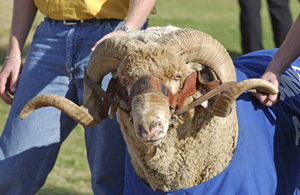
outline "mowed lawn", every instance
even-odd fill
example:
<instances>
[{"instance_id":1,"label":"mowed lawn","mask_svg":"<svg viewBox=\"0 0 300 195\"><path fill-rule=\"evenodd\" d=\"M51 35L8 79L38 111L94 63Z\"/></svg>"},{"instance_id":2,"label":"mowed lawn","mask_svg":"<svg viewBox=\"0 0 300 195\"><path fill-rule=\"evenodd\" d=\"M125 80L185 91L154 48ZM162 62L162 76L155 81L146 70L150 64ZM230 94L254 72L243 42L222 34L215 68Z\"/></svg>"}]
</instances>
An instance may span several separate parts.
<instances>
[{"instance_id":1,"label":"mowed lawn","mask_svg":"<svg viewBox=\"0 0 300 195\"><path fill-rule=\"evenodd\" d=\"M208 33L218 40L226 47L232 58L242 55L240 43L239 18L239 14L240 10L237 1L212 0L208 1L190 0L186 1L178 0L158 0L156 7L158 14L150 16L150 26L163 26L172 25L184 28L193 28ZM90 185L90 173L86 158L86 153L84 139L84 132L82 126L77 126L67 139L62 146L58 159L54 168L50 174L43 188L36 194L41 195L89 195L93 194ZM0 68L2 66L6 53L8 42L13 0L0 0ZM263 29L263 44L265 49L274 48L273 37L269 13L266 2L263 0L261 13ZM0 100L0 133L1 133L8 115L10 107ZM43 17L39 12L25 46L22 56L24 62L34 30L43 19ZM300 5L298 0L290 0L290 6L294 20L298 16L300 9Z\"/></svg>"}]
</instances>

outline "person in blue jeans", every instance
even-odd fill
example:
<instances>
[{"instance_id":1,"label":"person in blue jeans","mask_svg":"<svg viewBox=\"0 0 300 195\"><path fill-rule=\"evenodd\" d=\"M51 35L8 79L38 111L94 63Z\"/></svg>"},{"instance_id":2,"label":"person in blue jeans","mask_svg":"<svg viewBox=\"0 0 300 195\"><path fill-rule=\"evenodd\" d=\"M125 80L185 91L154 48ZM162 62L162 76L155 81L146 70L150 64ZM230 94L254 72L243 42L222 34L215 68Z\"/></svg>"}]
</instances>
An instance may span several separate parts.
<instances>
[{"instance_id":1,"label":"person in blue jeans","mask_svg":"<svg viewBox=\"0 0 300 195\"><path fill-rule=\"evenodd\" d=\"M77 123L65 114L54 108L42 108L33 113L25 120L20 120L18 116L24 105L33 97L43 94L53 94L65 97L81 106L83 99L83 75L92 52L101 41L112 36L125 36L132 31L147 28L147 19L154 7L157 0L124 0L120 1L106 0L94 0L88 1L78 0L66 1L54 0L50 1L42 0L14 0L14 5L11 30L6 58L0 74L0 96L3 101L12 106L0 139L0 195L34 194L41 188L54 165L61 145L68 136ZM123 193L125 145L118 123L114 117L114 120L106 119L99 125L89 128L85 128L85 137L88 162L90 166L92 187L94 194L107 194L111 195ZM21 65L21 52L38 9L45 16L44 20L36 29L24 66ZM108 85L109 76L103 80L103 89ZM14 95L13 100L8 94Z\"/></svg>"}]
</instances>

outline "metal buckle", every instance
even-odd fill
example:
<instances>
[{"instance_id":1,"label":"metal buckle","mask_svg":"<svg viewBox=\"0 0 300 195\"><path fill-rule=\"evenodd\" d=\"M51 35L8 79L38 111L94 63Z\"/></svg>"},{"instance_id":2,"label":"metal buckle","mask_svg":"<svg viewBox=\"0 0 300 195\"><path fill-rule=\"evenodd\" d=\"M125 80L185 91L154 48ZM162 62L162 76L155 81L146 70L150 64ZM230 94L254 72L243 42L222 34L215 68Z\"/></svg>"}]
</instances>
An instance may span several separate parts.
<instances>
[{"instance_id":1,"label":"metal buckle","mask_svg":"<svg viewBox=\"0 0 300 195\"><path fill-rule=\"evenodd\" d=\"M171 112L172 114L171 119L169 123L169 127L170 126L172 125L176 127L178 125L174 124L177 122L178 118L178 116L174 114L174 111L176 110L172 109Z\"/></svg>"},{"instance_id":2,"label":"metal buckle","mask_svg":"<svg viewBox=\"0 0 300 195\"><path fill-rule=\"evenodd\" d=\"M67 22L67 20L63 20L63 24L66 25L76 25L79 23L75 22ZM83 23L84 21L85 20L80 20L80 23Z\"/></svg>"}]
</instances>

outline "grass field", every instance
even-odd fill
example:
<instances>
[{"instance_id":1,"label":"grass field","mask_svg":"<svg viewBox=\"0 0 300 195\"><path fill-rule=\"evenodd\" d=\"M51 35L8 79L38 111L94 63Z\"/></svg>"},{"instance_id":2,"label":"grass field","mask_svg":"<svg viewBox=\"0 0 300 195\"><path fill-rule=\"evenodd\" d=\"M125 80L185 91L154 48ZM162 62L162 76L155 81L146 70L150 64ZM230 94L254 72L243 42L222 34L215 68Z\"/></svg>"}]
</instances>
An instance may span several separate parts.
<instances>
[{"instance_id":1,"label":"grass field","mask_svg":"<svg viewBox=\"0 0 300 195\"><path fill-rule=\"evenodd\" d=\"M203 31L211 35L222 43L228 50L232 58L240 56L242 52L240 44L239 19L239 11L238 1L211 0L207 1L191 0L187 1L177 0L158 0L156 5L158 13L150 16L150 26L161 26L172 25L184 28L191 28ZM90 183L90 174L88 164L87 164L83 130L82 126L77 126L64 143L53 171L49 175L45 185L37 194L40 195L87 195L92 194ZM1 0L0 5L0 68L6 55L6 50L8 43L10 25L12 9L12 0ZM265 49L274 47L271 25L268 11L266 1L262 1L262 8L261 12L263 29L263 44ZM0 99L0 134L4 126L10 107ZM44 17L40 14L38 14L22 54L24 62L34 30ZM290 6L294 20L298 16L300 8L299 0L290 0Z\"/></svg>"}]
</instances>

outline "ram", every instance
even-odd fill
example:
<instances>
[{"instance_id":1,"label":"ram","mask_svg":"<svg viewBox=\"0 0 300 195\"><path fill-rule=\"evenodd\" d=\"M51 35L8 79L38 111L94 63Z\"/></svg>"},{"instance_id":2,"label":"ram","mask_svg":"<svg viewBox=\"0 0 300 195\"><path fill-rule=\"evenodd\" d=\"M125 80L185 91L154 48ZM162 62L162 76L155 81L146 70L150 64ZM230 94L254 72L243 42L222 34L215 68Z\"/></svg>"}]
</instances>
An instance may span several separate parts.
<instances>
[{"instance_id":1,"label":"ram","mask_svg":"<svg viewBox=\"0 0 300 195\"><path fill-rule=\"evenodd\" d=\"M91 57L85 74L84 103L80 107L65 98L52 95L43 95L35 97L24 107L19 117L23 119L35 109L46 106L53 106L66 113L83 126L92 126L100 123L108 114L109 106L111 116L116 112L127 147L124 194L265 194L292 194L297 191L297 177L300 165L300 151L296 143L300 133L298 132L299 102L294 104L296 96L279 101L273 108L264 107L246 90L258 90L277 95L278 89L268 82L257 78L262 72L275 51L260 52L243 56L233 61L225 48L208 34L192 29L182 29L170 27L155 27L134 33L129 37L114 37L106 40L99 45ZM106 93L101 88L101 80L111 72L113 76Z\"/></svg>"}]
</instances>

